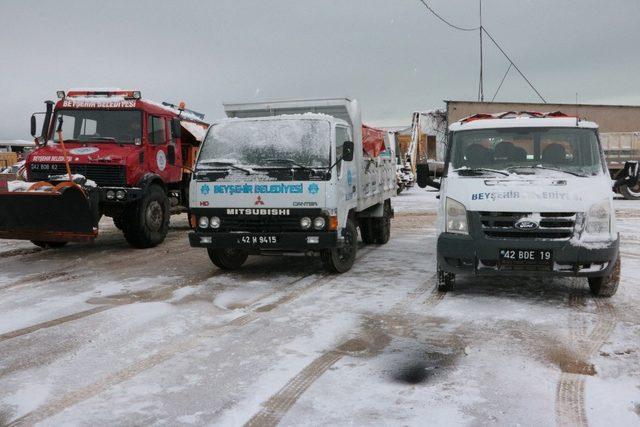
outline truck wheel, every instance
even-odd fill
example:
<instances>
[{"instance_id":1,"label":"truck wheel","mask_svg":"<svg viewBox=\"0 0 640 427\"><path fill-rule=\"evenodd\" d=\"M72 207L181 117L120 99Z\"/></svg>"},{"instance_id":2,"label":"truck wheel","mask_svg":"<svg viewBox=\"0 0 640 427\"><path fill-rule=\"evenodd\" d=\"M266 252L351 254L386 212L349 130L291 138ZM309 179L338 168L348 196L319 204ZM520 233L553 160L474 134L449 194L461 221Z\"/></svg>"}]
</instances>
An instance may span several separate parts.
<instances>
[{"instance_id":1,"label":"truck wheel","mask_svg":"<svg viewBox=\"0 0 640 427\"><path fill-rule=\"evenodd\" d=\"M33 244L39 247L47 249L52 248L60 248L66 245L69 242L61 242L57 241L53 242L49 241L31 241Z\"/></svg>"},{"instance_id":2,"label":"truck wheel","mask_svg":"<svg viewBox=\"0 0 640 427\"><path fill-rule=\"evenodd\" d=\"M130 245L137 248L148 248L156 246L163 242L168 232L170 215L168 198L164 190L159 185L151 185L141 200L136 204L128 208L124 216L123 230L125 238Z\"/></svg>"},{"instance_id":3,"label":"truck wheel","mask_svg":"<svg viewBox=\"0 0 640 427\"><path fill-rule=\"evenodd\" d=\"M115 227L122 231L123 229L124 231L125 223L124 215L120 215L122 216L114 217L112 218L114 223Z\"/></svg>"},{"instance_id":4,"label":"truck wheel","mask_svg":"<svg viewBox=\"0 0 640 427\"><path fill-rule=\"evenodd\" d=\"M321 251L321 259L324 267L327 271L337 273L343 273L351 269L355 260L357 249L357 231L355 226L351 220L347 220L347 223L343 233L344 239L344 244L342 247Z\"/></svg>"},{"instance_id":5,"label":"truck wheel","mask_svg":"<svg viewBox=\"0 0 640 427\"><path fill-rule=\"evenodd\" d=\"M371 244L375 243L375 237L373 220L370 218L362 218L359 222L360 233L364 244Z\"/></svg>"},{"instance_id":6,"label":"truck wheel","mask_svg":"<svg viewBox=\"0 0 640 427\"><path fill-rule=\"evenodd\" d=\"M452 290L454 286L455 282L455 274L450 272L444 272L438 264L437 271L437 287L438 291L443 292L447 292Z\"/></svg>"},{"instance_id":7,"label":"truck wheel","mask_svg":"<svg viewBox=\"0 0 640 427\"><path fill-rule=\"evenodd\" d=\"M375 226L376 234L376 243L381 244L385 244L389 241L390 237L391 221L391 206L389 201L385 201L383 211L383 218L375 218L376 228Z\"/></svg>"},{"instance_id":8,"label":"truck wheel","mask_svg":"<svg viewBox=\"0 0 640 427\"><path fill-rule=\"evenodd\" d=\"M625 185L620 186L618 190L619 192L625 199L630 200L640 200L640 184L637 184L637 185L633 187L629 187Z\"/></svg>"},{"instance_id":9,"label":"truck wheel","mask_svg":"<svg viewBox=\"0 0 640 427\"><path fill-rule=\"evenodd\" d=\"M588 281L591 293L595 296L602 297L610 297L614 295L618 288L620 278L621 264L620 258L619 257L610 275L601 277L594 277L588 278Z\"/></svg>"},{"instance_id":10,"label":"truck wheel","mask_svg":"<svg viewBox=\"0 0 640 427\"><path fill-rule=\"evenodd\" d=\"M239 249L218 249L208 248L207 250L210 258L214 265L224 270L235 270L241 267L248 258L248 254L246 251Z\"/></svg>"}]
</instances>

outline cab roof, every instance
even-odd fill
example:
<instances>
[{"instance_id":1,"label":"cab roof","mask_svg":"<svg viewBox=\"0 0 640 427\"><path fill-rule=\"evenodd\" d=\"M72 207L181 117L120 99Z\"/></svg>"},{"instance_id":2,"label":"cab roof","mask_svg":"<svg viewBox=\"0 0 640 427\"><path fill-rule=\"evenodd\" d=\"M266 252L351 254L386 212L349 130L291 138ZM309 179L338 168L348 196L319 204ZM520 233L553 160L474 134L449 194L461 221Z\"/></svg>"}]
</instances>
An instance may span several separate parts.
<instances>
[{"instance_id":1,"label":"cab roof","mask_svg":"<svg viewBox=\"0 0 640 427\"><path fill-rule=\"evenodd\" d=\"M556 111L547 113L537 112L509 112L490 114L477 114L460 120L450 125L449 130L454 131L473 130L499 128L559 127L564 127L598 129L598 125L594 122L588 121Z\"/></svg>"}]
</instances>

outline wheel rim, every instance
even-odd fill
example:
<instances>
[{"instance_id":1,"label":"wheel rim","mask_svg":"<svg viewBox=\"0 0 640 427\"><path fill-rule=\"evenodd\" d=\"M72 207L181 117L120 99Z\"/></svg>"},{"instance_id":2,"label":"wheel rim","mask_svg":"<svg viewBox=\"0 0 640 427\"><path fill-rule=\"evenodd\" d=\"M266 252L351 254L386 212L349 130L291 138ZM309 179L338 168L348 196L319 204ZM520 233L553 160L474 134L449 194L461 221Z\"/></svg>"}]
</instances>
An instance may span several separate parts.
<instances>
[{"instance_id":1,"label":"wheel rim","mask_svg":"<svg viewBox=\"0 0 640 427\"><path fill-rule=\"evenodd\" d=\"M240 249L236 249L230 248L228 249L224 249L223 252L226 257L231 258L239 257L242 253L242 250Z\"/></svg>"},{"instance_id":2,"label":"wheel rim","mask_svg":"<svg viewBox=\"0 0 640 427\"><path fill-rule=\"evenodd\" d=\"M342 248L339 248L338 253L337 253L339 261L343 262L348 260L351 256L355 242L355 241L351 232L347 232L345 236L345 242Z\"/></svg>"},{"instance_id":3,"label":"wheel rim","mask_svg":"<svg viewBox=\"0 0 640 427\"><path fill-rule=\"evenodd\" d=\"M627 187L628 192L632 195L636 197L640 197L640 183L639 183L632 187Z\"/></svg>"},{"instance_id":4,"label":"wheel rim","mask_svg":"<svg viewBox=\"0 0 640 427\"><path fill-rule=\"evenodd\" d=\"M158 231L161 229L163 221L163 209L161 205L158 201L153 201L148 204L146 212L146 222L150 230L154 231Z\"/></svg>"}]
</instances>

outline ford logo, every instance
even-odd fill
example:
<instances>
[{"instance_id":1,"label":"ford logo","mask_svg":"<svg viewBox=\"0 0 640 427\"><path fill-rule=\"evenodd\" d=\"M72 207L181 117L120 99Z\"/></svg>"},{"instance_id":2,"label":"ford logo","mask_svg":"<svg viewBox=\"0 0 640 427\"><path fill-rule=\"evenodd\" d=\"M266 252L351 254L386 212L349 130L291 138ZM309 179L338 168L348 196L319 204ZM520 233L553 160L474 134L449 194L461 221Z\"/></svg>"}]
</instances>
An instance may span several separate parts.
<instances>
[{"instance_id":1,"label":"ford logo","mask_svg":"<svg viewBox=\"0 0 640 427\"><path fill-rule=\"evenodd\" d=\"M539 226L538 222L525 218L521 218L523 219L518 220L514 225L515 228L521 230L534 230L538 228L539 228Z\"/></svg>"}]
</instances>

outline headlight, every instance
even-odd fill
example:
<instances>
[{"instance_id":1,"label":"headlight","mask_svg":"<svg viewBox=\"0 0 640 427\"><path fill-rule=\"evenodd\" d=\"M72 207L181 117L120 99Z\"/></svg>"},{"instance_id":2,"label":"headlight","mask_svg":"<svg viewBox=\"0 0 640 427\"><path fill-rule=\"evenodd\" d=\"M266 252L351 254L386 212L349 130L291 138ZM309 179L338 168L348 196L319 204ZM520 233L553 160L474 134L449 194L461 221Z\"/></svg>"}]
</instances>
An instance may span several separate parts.
<instances>
[{"instance_id":1,"label":"headlight","mask_svg":"<svg viewBox=\"0 0 640 427\"><path fill-rule=\"evenodd\" d=\"M113 200L115 197L115 192L112 190L108 190L106 193L106 198L109 200Z\"/></svg>"},{"instance_id":2,"label":"headlight","mask_svg":"<svg viewBox=\"0 0 640 427\"><path fill-rule=\"evenodd\" d=\"M609 237L611 228L611 208L608 200L594 204L589 209L586 215L585 234L592 236L598 236Z\"/></svg>"},{"instance_id":3,"label":"headlight","mask_svg":"<svg viewBox=\"0 0 640 427\"><path fill-rule=\"evenodd\" d=\"M453 199L447 197L445 207L445 231L450 233L463 234L468 234L467 212L464 206L459 202Z\"/></svg>"},{"instance_id":4,"label":"headlight","mask_svg":"<svg viewBox=\"0 0 640 427\"><path fill-rule=\"evenodd\" d=\"M119 200L124 200L126 194L124 190L117 190L116 193L116 198Z\"/></svg>"},{"instance_id":5,"label":"headlight","mask_svg":"<svg viewBox=\"0 0 640 427\"><path fill-rule=\"evenodd\" d=\"M199 227L202 228L207 228L209 225L209 218L204 216L203 216L199 218L198 223Z\"/></svg>"},{"instance_id":6,"label":"headlight","mask_svg":"<svg viewBox=\"0 0 640 427\"><path fill-rule=\"evenodd\" d=\"M300 219L300 225L302 229L309 229L311 226L311 219L307 217L304 217Z\"/></svg>"},{"instance_id":7,"label":"headlight","mask_svg":"<svg viewBox=\"0 0 640 427\"><path fill-rule=\"evenodd\" d=\"M219 217L214 216L210 218L209 225L212 228L216 229L220 227L221 223L221 221Z\"/></svg>"},{"instance_id":8,"label":"headlight","mask_svg":"<svg viewBox=\"0 0 640 427\"><path fill-rule=\"evenodd\" d=\"M316 217L313 222L313 225L316 230L320 230L324 228L326 223L325 219L322 217Z\"/></svg>"}]
</instances>

